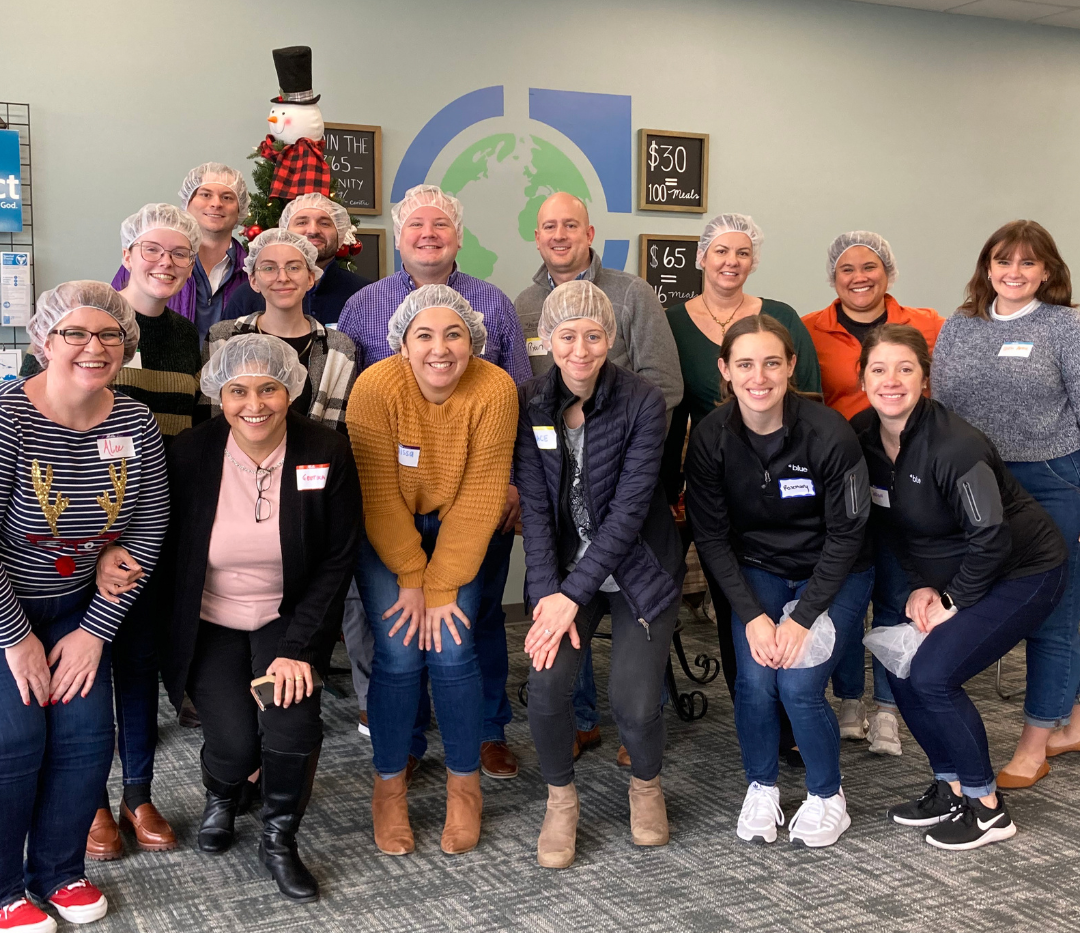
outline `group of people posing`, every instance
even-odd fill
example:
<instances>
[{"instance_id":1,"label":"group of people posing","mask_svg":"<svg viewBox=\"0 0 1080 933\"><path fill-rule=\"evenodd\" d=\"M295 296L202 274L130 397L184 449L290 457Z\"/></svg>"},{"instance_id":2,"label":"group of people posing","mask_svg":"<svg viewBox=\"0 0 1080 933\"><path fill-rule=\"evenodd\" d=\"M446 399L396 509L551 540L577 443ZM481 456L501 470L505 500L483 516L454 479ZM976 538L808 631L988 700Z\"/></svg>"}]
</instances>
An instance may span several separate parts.
<instances>
[{"instance_id":1,"label":"group of people posing","mask_svg":"<svg viewBox=\"0 0 1080 933\"><path fill-rule=\"evenodd\" d=\"M159 675L180 715L203 729L200 851L221 855L235 842L235 816L261 799L260 861L287 899L313 901L319 888L296 848L322 745L321 688L335 644L343 634L373 760L372 821L375 846L390 856L414 851L407 787L424 757L433 703L446 759L446 813L440 848L453 856L481 840L482 777L514 779L518 760L506 741L508 656L502 600L516 527L525 537L529 724L549 796L536 850L540 866L563 869L574 862L579 808L573 761L599 741L590 643L602 618L611 617L610 704L629 771L629 830L635 845L665 845L663 681L692 541L710 588L748 786L735 829L741 839L771 844L786 821L777 786L780 759L805 767L807 796L787 823L791 842L828 847L850 826L839 763L840 738L870 739L870 752L901 755L900 717L929 758L934 780L923 794L888 811L940 848L968 850L1016 833L999 788L1030 786L1049 772L1048 757L1079 750L1080 318L1073 309L1069 273L1048 232L1031 220L1008 223L988 239L956 315L901 306L890 293L897 262L883 237L861 230L837 236L826 256L835 302L811 316L744 290L761 257L763 233L745 214L716 216L699 239L703 294L666 312L641 278L601 267L584 203L558 192L540 207L535 235L543 266L517 300L456 268L464 230L460 202L431 185L410 189L392 213L401 270L372 284L338 267L334 254L354 234L346 211L321 195L301 195L245 249L232 235L249 201L241 173L207 162L186 177L178 206L150 203L121 224L122 267L112 282L71 281L42 294L27 329L32 352L22 378L0 389L0 932L51 933L57 915L78 924L105 916L108 899L86 876L85 860L122 857L126 836L144 851L176 848L176 834L151 800ZM962 685L1026 639L1025 728L1012 760L995 774L981 718ZM903 678L874 660L874 711L864 701L864 620L871 605L873 627L912 624L924 638ZM124 777L117 821L106 791L116 735ZM831 678L840 720L824 694Z\"/></svg>"}]
</instances>

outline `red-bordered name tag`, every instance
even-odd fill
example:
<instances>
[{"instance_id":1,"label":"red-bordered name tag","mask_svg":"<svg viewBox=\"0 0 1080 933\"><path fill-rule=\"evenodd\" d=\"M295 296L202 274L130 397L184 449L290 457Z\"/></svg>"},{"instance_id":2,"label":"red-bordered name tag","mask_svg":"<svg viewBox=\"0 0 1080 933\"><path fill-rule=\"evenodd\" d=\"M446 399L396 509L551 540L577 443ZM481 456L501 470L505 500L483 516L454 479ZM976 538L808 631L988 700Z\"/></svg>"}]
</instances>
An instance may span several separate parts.
<instances>
[{"instance_id":1,"label":"red-bordered name tag","mask_svg":"<svg viewBox=\"0 0 1080 933\"><path fill-rule=\"evenodd\" d=\"M301 465L296 468L297 490L321 489L325 488L330 467L329 463L325 464Z\"/></svg>"}]
</instances>

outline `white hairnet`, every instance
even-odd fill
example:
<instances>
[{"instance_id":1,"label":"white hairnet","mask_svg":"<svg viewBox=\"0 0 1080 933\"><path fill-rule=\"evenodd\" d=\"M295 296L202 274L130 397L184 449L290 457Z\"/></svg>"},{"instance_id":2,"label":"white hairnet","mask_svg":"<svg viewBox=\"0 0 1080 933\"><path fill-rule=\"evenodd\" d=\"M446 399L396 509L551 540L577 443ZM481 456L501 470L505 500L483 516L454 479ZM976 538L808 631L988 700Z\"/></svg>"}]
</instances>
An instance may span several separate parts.
<instances>
[{"instance_id":1,"label":"white hairnet","mask_svg":"<svg viewBox=\"0 0 1080 933\"><path fill-rule=\"evenodd\" d=\"M852 231L839 235L829 247L827 259L827 272L830 286L835 287L835 271L841 257L846 251L856 246L863 246L873 251L880 258L888 276L888 285L892 285L897 278L898 270L890 244L878 234L868 231Z\"/></svg>"},{"instance_id":2,"label":"white hairnet","mask_svg":"<svg viewBox=\"0 0 1080 933\"><path fill-rule=\"evenodd\" d=\"M39 295L37 299L35 312L26 325L32 352L44 368L48 365L43 347L49 334L68 315L80 308L89 308L102 311L113 317L125 333L124 354L124 364L130 362L138 348L140 337L140 331L134 311L126 300L108 284L90 280L77 280L62 284Z\"/></svg>"},{"instance_id":3,"label":"white hairnet","mask_svg":"<svg viewBox=\"0 0 1080 933\"><path fill-rule=\"evenodd\" d=\"M752 262L750 271L752 272L758 267L761 247L764 237L763 231L749 215L734 213L722 213L710 220L700 238L695 264L698 269L703 268L703 260L706 252L715 238L723 234L731 232L742 233L750 238L752 250Z\"/></svg>"},{"instance_id":4,"label":"white hairnet","mask_svg":"<svg viewBox=\"0 0 1080 933\"><path fill-rule=\"evenodd\" d=\"M279 227L287 229L293 216L300 211L310 209L320 210L327 214L334 223L338 234L338 246L353 245L356 241L353 224L345 207L316 192L301 195L288 203L280 216Z\"/></svg>"},{"instance_id":5,"label":"white hairnet","mask_svg":"<svg viewBox=\"0 0 1080 933\"><path fill-rule=\"evenodd\" d=\"M424 184L408 189L400 202L392 206L391 212L394 230L395 246L399 246L402 228L411 214L421 207L432 206L446 214L456 228L459 246L463 240L463 209L460 201L454 197L445 193L438 186Z\"/></svg>"},{"instance_id":6,"label":"white hairnet","mask_svg":"<svg viewBox=\"0 0 1080 933\"><path fill-rule=\"evenodd\" d=\"M250 198L243 175L236 170L222 163L207 162L191 170L183 181L179 194L181 206L186 210L190 200L199 187L205 184L218 184L230 188L237 196L239 211L238 219L241 223L249 212Z\"/></svg>"},{"instance_id":7,"label":"white hairnet","mask_svg":"<svg viewBox=\"0 0 1080 933\"><path fill-rule=\"evenodd\" d=\"M129 249L133 243L150 230L157 229L167 229L176 231L188 239L191 250L198 252L202 235L201 230L194 217L187 212L167 203L155 203L146 205L137 212L124 220L121 225L121 244L124 249Z\"/></svg>"},{"instance_id":8,"label":"white hairnet","mask_svg":"<svg viewBox=\"0 0 1080 933\"><path fill-rule=\"evenodd\" d=\"M435 307L445 307L457 314L471 331L473 355L482 355L486 344L487 333L482 314L474 310L468 301L453 289L445 285L429 284L412 291L395 311L389 322L387 340L390 347L394 352L400 351L404 337L412 321L421 311Z\"/></svg>"},{"instance_id":9,"label":"white hairnet","mask_svg":"<svg viewBox=\"0 0 1080 933\"><path fill-rule=\"evenodd\" d=\"M259 234L248 246L247 256L244 263L244 270L249 276L253 275L261 252L264 248L274 245L286 245L295 248L305 260L309 270L315 273L316 281L321 277L322 271L317 265L318 252L315 247L302 235L278 227L269 229Z\"/></svg>"},{"instance_id":10,"label":"white hairnet","mask_svg":"<svg viewBox=\"0 0 1080 933\"><path fill-rule=\"evenodd\" d=\"M549 348L552 334L559 325L567 321L578 319L589 319L601 325L610 340L614 340L617 329L616 318L610 301L604 292L593 283L585 280L572 280L557 286L544 301L537 329L538 336Z\"/></svg>"},{"instance_id":11,"label":"white hairnet","mask_svg":"<svg viewBox=\"0 0 1080 933\"><path fill-rule=\"evenodd\" d=\"M259 333L248 333L234 336L215 351L201 370L200 385L203 394L214 400L220 400L223 387L238 377L251 375L270 378L282 384L287 391L290 403L301 395L309 372L300 362L297 352L289 345L277 337Z\"/></svg>"}]
</instances>

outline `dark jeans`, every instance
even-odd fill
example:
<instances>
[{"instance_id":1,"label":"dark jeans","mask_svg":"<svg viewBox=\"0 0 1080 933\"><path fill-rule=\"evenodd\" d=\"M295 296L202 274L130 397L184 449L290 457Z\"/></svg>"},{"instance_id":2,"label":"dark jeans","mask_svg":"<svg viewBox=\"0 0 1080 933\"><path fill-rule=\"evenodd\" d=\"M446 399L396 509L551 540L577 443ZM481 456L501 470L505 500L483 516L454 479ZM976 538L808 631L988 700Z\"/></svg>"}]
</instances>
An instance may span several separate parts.
<instances>
[{"instance_id":1,"label":"dark jeans","mask_svg":"<svg viewBox=\"0 0 1080 933\"><path fill-rule=\"evenodd\" d=\"M508 652L505 626L506 616L501 605L508 575L515 535L513 531L506 534L495 531L478 575L482 588L478 617L474 621L473 639L481 674L483 690L483 724L480 741L505 742L505 726L512 721L512 709L505 689L509 671Z\"/></svg>"},{"instance_id":2,"label":"dark jeans","mask_svg":"<svg viewBox=\"0 0 1080 933\"><path fill-rule=\"evenodd\" d=\"M123 785L148 785L152 782L155 751L158 738L157 720L159 693L159 668L156 649L157 630L164 622L164 614L167 610L160 598L160 586L154 582L164 578L152 575L120 627L112 645L112 663L118 750L123 772Z\"/></svg>"},{"instance_id":3,"label":"dark jeans","mask_svg":"<svg viewBox=\"0 0 1080 933\"><path fill-rule=\"evenodd\" d=\"M389 570L366 538L361 549L358 583L367 616L375 637L375 651L368 697L368 709L375 769L386 777L405 770L411 748L415 755L416 739L414 732L424 691L422 679L425 672L430 677L448 768L457 774L468 774L478 769L483 708L483 690L474 642L474 631L461 624L456 625L462 644L457 646L444 625L441 652L420 650L418 635L404 646L405 626L390 639L389 632L401 612L383 620L382 615L397 601L399 592L397 575ZM457 606L476 625L483 584L479 576L458 590ZM413 517L426 554L432 556L441 525L436 512Z\"/></svg>"},{"instance_id":4,"label":"dark jeans","mask_svg":"<svg viewBox=\"0 0 1080 933\"><path fill-rule=\"evenodd\" d=\"M732 613L732 634L739 661L735 695L735 719L747 781L769 786L775 785L778 777L778 748L780 733L777 700L787 712L806 768L806 784L808 793L825 798L835 795L842 784L839 762L840 737L838 722L823 694L833 668L852 638L862 638L862 622L873 583L873 569L848 575L828 610L837 635L831 660L808 669L775 669L756 663L750 652L743 619ZM784 604L801 596L809 581L788 580L758 568L743 566L741 571L766 612L775 622L780 620Z\"/></svg>"},{"instance_id":5,"label":"dark jeans","mask_svg":"<svg viewBox=\"0 0 1080 933\"><path fill-rule=\"evenodd\" d=\"M288 708L269 706L265 712L260 711L250 691L251 680L265 675L267 667L278 657L277 650L288 624L279 618L254 631L239 631L201 620L186 690L199 712L203 731L203 762L210 773L221 782L234 783L243 781L260 767L262 747L281 753L309 754L319 747L322 739L321 689ZM329 661L329 650L323 649L312 665L325 674Z\"/></svg>"},{"instance_id":6,"label":"dark jeans","mask_svg":"<svg viewBox=\"0 0 1080 933\"><path fill-rule=\"evenodd\" d=\"M1064 593L1056 608L1027 639L1026 650L1027 675L1024 708L1025 722L1032 726L1049 728L1068 723L1080 686L1080 451L1053 460L1029 462L1011 462L1006 465L1021 484L1049 514L1064 536L1069 552Z\"/></svg>"},{"instance_id":7,"label":"dark jeans","mask_svg":"<svg viewBox=\"0 0 1080 933\"><path fill-rule=\"evenodd\" d=\"M1003 656L1042 624L1060 599L1068 581L1065 565L1048 572L996 583L982 599L931 630L913 658L909 679L900 680L889 672L888 676L894 695L907 726L928 757L937 779L960 782L963 793L976 798L989 795L996 787L984 726L977 710L962 685Z\"/></svg>"},{"instance_id":8,"label":"dark jeans","mask_svg":"<svg viewBox=\"0 0 1080 933\"><path fill-rule=\"evenodd\" d=\"M22 897L24 890L43 900L63 886L85 876L84 856L87 836L108 777L114 742L109 644L105 644L93 686L85 698L78 695L68 703L40 707L32 696L30 706L24 706L3 651L0 651L0 906ZM19 600L47 654L61 638L78 628L93 592L92 587L78 593L46 599Z\"/></svg>"},{"instance_id":9,"label":"dark jeans","mask_svg":"<svg viewBox=\"0 0 1080 933\"><path fill-rule=\"evenodd\" d=\"M575 734L575 721L572 706L572 696L581 660L603 615L611 613L612 639L609 684L609 703L623 743L631 757L633 776L648 781L660 774L665 741L661 691L679 608L678 600L646 628L621 593L600 593L578 612L576 623L582 649L574 649L568 635L564 636L551 669L538 671L530 667L528 718L545 783L562 787L574 781L572 750Z\"/></svg>"}]
</instances>

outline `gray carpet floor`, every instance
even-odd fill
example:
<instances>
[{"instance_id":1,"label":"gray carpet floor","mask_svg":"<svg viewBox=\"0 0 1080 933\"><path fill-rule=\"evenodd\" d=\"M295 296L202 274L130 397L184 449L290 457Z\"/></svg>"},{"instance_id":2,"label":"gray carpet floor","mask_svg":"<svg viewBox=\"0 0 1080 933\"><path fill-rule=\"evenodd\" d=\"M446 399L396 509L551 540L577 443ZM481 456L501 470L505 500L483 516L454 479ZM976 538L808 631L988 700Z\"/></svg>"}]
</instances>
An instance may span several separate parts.
<instances>
[{"instance_id":1,"label":"gray carpet floor","mask_svg":"<svg viewBox=\"0 0 1080 933\"><path fill-rule=\"evenodd\" d=\"M383 857L372 842L370 743L356 732L357 710L345 677L335 681L351 695L323 702L327 734L313 797L302 831L301 851L323 887L319 902L296 906L282 899L257 865L258 818L252 813L238 820L238 845L222 857L205 856L193 848L202 799L198 762L201 733L179 728L163 700L154 800L179 833L180 849L169 853L139 853L130 840L123 860L90 866L90 877L107 893L112 909L95 930L122 933L274 931L421 933L440 931L564 933L583 931L789 931L793 933L1068 931L1080 930L1080 753L1057 758L1050 776L1031 789L1010 794L1009 805L1020 831L1012 840L968 853L949 853L926 846L920 833L884 822L887 805L923 791L930 778L925 757L905 731L902 758L873 757L865 742L843 742L842 765L852 827L835 846L820 851L791 846L783 828L775 846L743 844L733 832L745 787L730 705L721 677L703 689L710 702L706 718L685 724L667 710L668 745L663 780L673 833L668 847L638 850L630 843L626 771L615 764L618 737L603 700L603 745L580 758L576 777L582 800L577 863L569 870L553 873L535 865L535 844L547 797L515 686L526 678L525 624L509 626L514 719L507 736L521 760L521 775L510 782L484 779L484 831L478 850L449 858L438 849L445 801L438 732L409 795L417 852L405 858ZM1007 762L1022 724L1020 698L1005 702L995 694L992 669L968 685L987 723L995 767ZM716 653L715 631L686 617L687 654ZM781 766L782 806L789 819L803 798L802 773ZM1006 684L1023 686L1022 648L1006 659ZM608 644L596 642L596 670L601 694L605 692ZM114 802L119 794L118 762L111 779Z\"/></svg>"}]
</instances>

